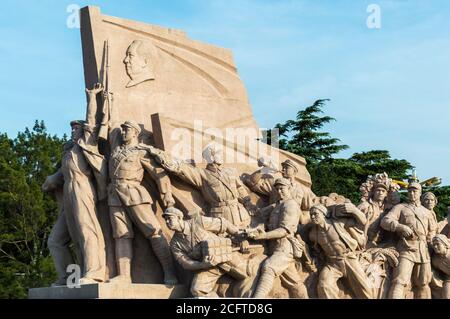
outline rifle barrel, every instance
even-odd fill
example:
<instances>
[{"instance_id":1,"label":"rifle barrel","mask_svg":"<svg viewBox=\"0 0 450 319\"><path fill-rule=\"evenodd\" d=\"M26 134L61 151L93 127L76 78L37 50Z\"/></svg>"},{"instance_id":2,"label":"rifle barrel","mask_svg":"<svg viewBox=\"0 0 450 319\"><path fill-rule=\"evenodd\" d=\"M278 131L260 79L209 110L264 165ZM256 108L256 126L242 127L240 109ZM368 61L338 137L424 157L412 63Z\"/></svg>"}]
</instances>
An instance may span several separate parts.
<instances>
[{"instance_id":1,"label":"rifle barrel","mask_svg":"<svg viewBox=\"0 0 450 319\"><path fill-rule=\"evenodd\" d=\"M106 40L106 69L105 67L106 76L105 91L108 93L110 93L110 83L109 70L110 66L109 55L109 48L110 48L109 44L109 40Z\"/></svg>"}]
</instances>

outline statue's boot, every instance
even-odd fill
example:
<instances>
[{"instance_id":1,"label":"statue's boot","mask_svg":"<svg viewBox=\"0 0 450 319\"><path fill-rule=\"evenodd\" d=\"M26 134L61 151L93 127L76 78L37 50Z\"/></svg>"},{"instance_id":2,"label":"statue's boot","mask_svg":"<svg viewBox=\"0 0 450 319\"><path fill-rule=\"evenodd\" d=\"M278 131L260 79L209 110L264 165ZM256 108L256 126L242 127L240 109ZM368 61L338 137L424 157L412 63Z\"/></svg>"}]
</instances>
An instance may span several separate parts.
<instances>
[{"instance_id":1,"label":"statue's boot","mask_svg":"<svg viewBox=\"0 0 450 319\"><path fill-rule=\"evenodd\" d=\"M215 292L211 292L205 295L197 296L192 297L192 299L215 299L219 298L219 295Z\"/></svg>"},{"instance_id":2,"label":"statue's boot","mask_svg":"<svg viewBox=\"0 0 450 319\"><path fill-rule=\"evenodd\" d=\"M389 299L403 299L405 298L404 291L405 289L404 285L397 283L393 283L389 294Z\"/></svg>"},{"instance_id":3,"label":"statue's boot","mask_svg":"<svg viewBox=\"0 0 450 319\"><path fill-rule=\"evenodd\" d=\"M289 289L289 291L291 298L302 299L309 299L306 287L305 286L303 283L299 283L293 287Z\"/></svg>"},{"instance_id":4,"label":"statue's boot","mask_svg":"<svg viewBox=\"0 0 450 319\"><path fill-rule=\"evenodd\" d=\"M447 282L443 284L442 290L442 294L441 298L444 299L450 299L450 282Z\"/></svg>"},{"instance_id":5,"label":"statue's boot","mask_svg":"<svg viewBox=\"0 0 450 319\"><path fill-rule=\"evenodd\" d=\"M116 250L117 269L118 275L110 280L110 283L119 283L130 284L132 283L131 276L131 271L132 249L132 239L126 238L120 238L115 240Z\"/></svg>"},{"instance_id":6,"label":"statue's boot","mask_svg":"<svg viewBox=\"0 0 450 319\"><path fill-rule=\"evenodd\" d=\"M56 271L58 275L58 280L51 285L52 287L61 286L65 286L67 283L67 279L68 275L67 271L67 267L72 264L76 264L72 257L68 244L60 242L57 242L59 238L55 238L51 234L48 242L48 246L55 265Z\"/></svg>"},{"instance_id":7,"label":"statue's boot","mask_svg":"<svg viewBox=\"0 0 450 319\"><path fill-rule=\"evenodd\" d=\"M257 287L254 294L253 298L266 298L269 294L273 288L274 278L275 280L275 274L272 270L268 269L263 269L260 277L258 283Z\"/></svg>"},{"instance_id":8,"label":"statue's boot","mask_svg":"<svg viewBox=\"0 0 450 319\"><path fill-rule=\"evenodd\" d=\"M171 286L176 285L178 281L175 270L174 263L167 240L164 235L159 233L151 237L150 240L153 250L159 261L163 269L164 275L164 283Z\"/></svg>"},{"instance_id":9,"label":"statue's boot","mask_svg":"<svg viewBox=\"0 0 450 319\"><path fill-rule=\"evenodd\" d=\"M414 292L414 298L417 299L431 299L431 290L428 284L423 286L417 287L416 288Z\"/></svg>"}]
</instances>

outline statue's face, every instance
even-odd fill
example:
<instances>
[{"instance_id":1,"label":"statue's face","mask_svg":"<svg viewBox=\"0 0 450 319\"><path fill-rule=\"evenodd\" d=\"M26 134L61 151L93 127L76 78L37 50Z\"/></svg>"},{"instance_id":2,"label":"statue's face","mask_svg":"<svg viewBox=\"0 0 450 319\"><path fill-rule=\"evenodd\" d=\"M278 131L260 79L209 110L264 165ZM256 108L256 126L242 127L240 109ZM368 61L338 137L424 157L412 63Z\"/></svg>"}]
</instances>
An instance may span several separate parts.
<instances>
[{"instance_id":1,"label":"statue's face","mask_svg":"<svg viewBox=\"0 0 450 319\"><path fill-rule=\"evenodd\" d=\"M433 248L436 254L441 255L446 255L447 251L447 249L445 245L440 240L436 240L432 242L432 244Z\"/></svg>"},{"instance_id":2,"label":"statue's face","mask_svg":"<svg viewBox=\"0 0 450 319\"><path fill-rule=\"evenodd\" d=\"M310 210L310 214L311 222L316 225L324 225L325 221L325 217L323 213L317 209L313 208Z\"/></svg>"},{"instance_id":3,"label":"statue's face","mask_svg":"<svg viewBox=\"0 0 450 319\"><path fill-rule=\"evenodd\" d=\"M374 192L373 197L374 201L378 202L382 202L386 199L387 195L387 190L382 187L377 187Z\"/></svg>"},{"instance_id":4,"label":"statue's face","mask_svg":"<svg viewBox=\"0 0 450 319\"><path fill-rule=\"evenodd\" d=\"M265 162L265 159L261 157L261 158L258 159L257 163L258 167L263 167Z\"/></svg>"},{"instance_id":5,"label":"statue's face","mask_svg":"<svg viewBox=\"0 0 450 319\"><path fill-rule=\"evenodd\" d=\"M175 231L181 232L182 230L181 219L176 216L171 215L171 216L166 217L166 219L165 220L167 225L170 230Z\"/></svg>"},{"instance_id":6,"label":"statue's face","mask_svg":"<svg viewBox=\"0 0 450 319\"><path fill-rule=\"evenodd\" d=\"M287 165L283 165L282 168L282 174L283 178L291 178L295 176L295 169L292 167Z\"/></svg>"},{"instance_id":7,"label":"statue's face","mask_svg":"<svg viewBox=\"0 0 450 319\"><path fill-rule=\"evenodd\" d=\"M72 141L77 141L81 138L83 133L83 129L82 129L81 125L75 124L76 125L72 125L71 130L71 137Z\"/></svg>"},{"instance_id":8,"label":"statue's face","mask_svg":"<svg viewBox=\"0 0 450 319\"><path fill-rule=\"evenodd\" d=\"M436 200L432 196L428 196L424 198L422 204L423 206L430 210L433 210L435 208L436 204Z\"/></svg>"},{"instance_id":9,"label":"statue's face","mask_svg":"<svg viewBox=\"0 0 450 319\"><path fill-rule=\"evenodd\" d=\"M290 192L290 188L288 186L284 185L276 185L276 189L280 199L283 200L289 199L291 196Z\"/></svg>"},{"instance_id":10,"label":"statue's face","mask_svg":"<svg viewBox=\"0 0 450 319\"><path fill-rule=\"evenodd\" d=\"M125 144L127 144L137 137L137 133L135 129L127 126L123 126L125 127L122 127L122 139Z\"/></svg>"},{"instance_id":11,"label":"statue's face","mask_svg":"<svg viewBox=\"0 0 450 319\"><path fill-rule=\"evenodd\" d=\"M127 74L133 79L133 77L143 72L143 69L145 69L147 65L147 62L145 58L140 55L137 51L137 46L135 45L131 45L128 49L124 61L123 61L125 65Z\"/></svg>"},{"instance_id":12,"label":"statue's face","mask_svg":"<svg viewBox=\"0 0 450 319\"><path fill-rule=\"evenodd\" d=\"M394 191L392 191L388 193L388 197L390 202L392 203L390 204L396 204L400 203L400 197L398 193Z\"/></svg>"},{"instance_id":13,"label":"statue's face","mask_svg":"<svg viewBox=\"0 0 450 319\"><path fill-rule=\"evenodd\" d=\"M408 191L408 197L410 202L415 202L420 201L421 193L421 191L419 189L411 188Z\"/></svg>"},{"instance_id":14,"label":"statue's face","mask_svg":"<svg viewBox=\"0 0 450 319\"><path fill-rule=\"evenodd\" d=\"M362 188L360 189L361 195L362 197L366 199L369 197L369 193L367 189L366 188Z\"/></svg>"},{"instance_id":15,"label":"statue's face","mask_svg":"<svg viewBox=\"0 0 450 319\"><path fill-rule=\"evenodd\" d=\"M223 156L223 149L218 147L210 146L208 147L207 147L203 150L202 155L203 159L209 164L216 164L220 166L224 163Z\"/></svg>"}]
</instances>

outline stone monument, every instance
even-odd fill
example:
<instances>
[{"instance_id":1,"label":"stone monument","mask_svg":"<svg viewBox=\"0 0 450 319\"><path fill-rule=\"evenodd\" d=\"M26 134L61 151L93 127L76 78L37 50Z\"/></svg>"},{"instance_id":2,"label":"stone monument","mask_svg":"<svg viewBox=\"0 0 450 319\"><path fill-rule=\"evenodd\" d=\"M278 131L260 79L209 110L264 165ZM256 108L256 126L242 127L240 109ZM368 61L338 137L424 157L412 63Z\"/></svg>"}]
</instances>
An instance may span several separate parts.
<instances>
[{"instance_id":1,"label":"stone monument","mask_svg":"<svg viewBox=\"0 0 450 319\"><path fill-rule=\"evenodd\" d=\"M105 15L95 6L81 9L81 34L87 102L86 119L71 121L72 139L65 145L61 168L46 180L42 191L54 192L59 200L60 214L50 236L48 243L59 277L52 287L29 289L29 298L214 298L227 297L258 298L432 298L449 298L449 242L448 221L438 225L433 209L437 202L437 197L428 192L421 198L421 185L415 181L409 184L407 202L401 204L398 185L384 172L369 177L361 186L361 202L357 207L340 194L317 197L311 189L311 179L303 158L264 143L230 50L192 40L184 32ZM80 271L71 273L71 265Z\"/></svg>"}]
</instances>

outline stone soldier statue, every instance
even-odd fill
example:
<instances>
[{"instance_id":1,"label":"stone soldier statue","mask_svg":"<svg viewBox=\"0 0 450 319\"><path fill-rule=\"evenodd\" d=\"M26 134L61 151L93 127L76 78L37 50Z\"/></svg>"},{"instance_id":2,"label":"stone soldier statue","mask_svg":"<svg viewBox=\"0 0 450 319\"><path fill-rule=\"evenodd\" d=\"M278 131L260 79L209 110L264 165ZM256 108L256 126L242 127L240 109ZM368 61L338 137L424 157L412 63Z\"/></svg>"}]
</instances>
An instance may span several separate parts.
<instances>
[{"instance_id":1,"label":"stone soldier statue","mask_svg":"<svg viewBox=\"0 0 450 319\"><path fill-rule=\"evenodd\" d=\"M374 176L369 176L368 180L359 188L364 190L364 194L367 190L368 195L367 199L362 200L358 207L359 210L363 212L366 216L367 221L364 229L367 237L367 247L373 247L378 246L381 242L385 243L389 241L390 237L381 229L380 224L381 220L385 215L393 206L390 200L393 196L389 196L389 192L396 192L398 188L397 184L393 183L386 173L381 174L377 174Z\"/></svg>"},{"instance_id":2,"label":"stone soldier statue","mask_svg":"<svg viewBox=\"0 0 450 319\"><path fill-rule=\"evenodd\" d=\"M295 181L295 175L298 173L299 169L297 165L294 161L288 159L281 164L282 168L282 177L287 179L290 181L291 185L292 198L296 201L301 209L301 213L299 216L299 222L303 225L308 223L309 219L309 208L315 203L316 197L314 193L310 189ZM277 202L278 198L278 193L274 186L274 183L276 179L271 176L262 173L260 169L258 171L249 176L246 180L246 184L251 190L269 197L269 203L272 204Z\"/></svg>"},{"instance_id":3,"label":"stone soldier statue","mask_svg":"<svg viewBox=\"0 0 450 319\"><path fill-rule=\"evenodd\" d=\"M74 263L69 246L71 239L75 246L83 276L80 280L80 284L86 284L106 281L106 259L104 238L97 214L97 202L106 198L107 194L106 190L107 164L103 156L98 152L97 139L97 129L95 125L96 96L102 89L98 84L91 90L86 90L88 94L87 121L74 121L70 123L72 130L72 140L65 144L60 168L57 173L47 178L43 186L43 191L50 191L62 185L63 189L62 210L49 236L48 245L55 264L59 279L55 284L66 285L67 266Z\"/></svg>"},{"instance_id":4,"label":"stone soldier statue","mask_svg":"<svg viewBox=\"0 0 450 319\"><path fill-rule=\"evenodd\" d=\"M435 212L434 209L438 203L438 200L436 196L431 192L425 192L421 197L421 204L431 212L435 223L437 224L437 217Z\"/></svg>"},{"instance_id":5,"label":"stone soldier statue","mask_svg":"<svg viewBox=\"0 0 450 319\"><path fill-rule=\"evenodd\" d=\"M422 187L418 182L411 182L408 187L408 202L399 204L393 207L391 211L382 219L381 226L388 231L397 233L400 238L397 243L397 249L399 253L399 265L394 269L393 280L390 291L389 298L400 299L405 298L405 288L411 281L415 289L414 294L416 299L427 299L431 298L431 293L429 285L431 278L431 270L429 250L428 244L436 232L436 225L431 212L421 205L420 199Z\"/></svg>"},{"instance_id":6,"label":"stone soldier statue","mask_svg":"<svg viewBox=\"0 0 450 319\"><path fill-rule=\"evenodd\" d=\"M421 204L430 211L433 217L434 222L436 225L436 233L439 233L439 229L437 219L436 213L435 213L434 209L438 203L438 200L436 196L431 192L425 192L421 197ZM435 275L436 271L432 268L432 278L429 285L430 285L432 299L436 294L436 290L442 290L442 280L439 280L438 276Z\"/></svg>"},{"instance_id":7,"label":"stone soldier statue","mask_svg":"<svg viewBox=\"0 0 450 319\"><path fill-rule=\"evenodd\" d=\"M450 299L450 240L445 235L439 234L434 236L432 240L432 245L434 253L432 257L432 265L434 269L439 275L443 282L442 285L442 299Z\"/></svg>"},{"instance_id":8,"label":"stone soldier statue","mask_svg":"<svg viewBox=\"0 0 450 319\"><path fill-rule=\"evenodd\" d=\"M217 145L213 144L206 147L203 153L203 157L208 163L206 168L199 168L189 164L177 162L173 160L164 152L155 148L150 148L150 152L165 169L174 174L186 182L192 185L200 190L204 199L209 205L209 209L207 215L213 217L223 217L235 225L244 228L250 224L251 218L249 212L245 207L251 205L249 196L244 186L233 169L223 168L223 161L222 152Z\"/></svg>"},{"instance_id":9,"label":"stone soldier statue","mask_svg":"<svg viewBox=\"0 0 450 319\"><path fill-rule=\"evenodd\" d=\"M284 178L280 178L275 181L274 186L278 193L278 202L274 205L262 209L261 214L268 214L267 232L263 229L258 228L249 232L249 237L256 240L269 240L269 256L264 262L262 266L261 275L254 296L256 298L266 298L272 290L275 277L280 277L282 283L288 290L292 298L308 298L307 290L298 273L296 266L296 260L301 257L305 248L302 240L296 236L300 210L298 203L292 198L291 185L291 181Z\"/></svg>"},{"instance_id":10,"label":"stone soldier statue","mask_svg":"<svg viewBox=\"0 0 450 319\"><path fill-rule=\"evenodd\" d=\"M361 194L360 204L369 201L371 194L373 186L373 176L370 175L364 183L363 182L359 188L359 190Z\"/></svg>"},{"instance_id":11,"label":"stone soldier statue","mask_svg":"<svg viewBox=\"0 0 450 319\"><path fill-rule=\"evenodd\" d=\"M359 249L364 241L364 234L362 230L366 222L365 215L352 204L347 203L336 206L332 214L325 206L320 204L314 205L310 210L311 222L314 226L309 233L310 240L314 243L314 247L323 252L325 256L325 265L320 271L318 283L318 298L335 299L339 299L339 289L337 283L340 278L345 278L357 298L366 299L372 299L372 290L370 286L369 281L358 258Z\"/></svg>"},{"instance_id":12,"label":"stone soldier statue","mask_svg":"<svg viewBox=\"0 0 450 319\"><path fill-rule=\"evenodd\" d=\"M217 235L221 234L236 235L240 233L240 229L222 217L208 217L198 214L190 220L183 220L183 213L177 209L172 207L165 210L163 215L169 228L175 232L170 243L171 250L175 259L184 269L195 272L190 288L191 294L195 297L219 297L214 290L218 280L224 275L227 274L236 279L241 280L246 278L246 267L241 266L246 264L242 262L239 252L232 252L229 248L229 260L223 262L220 260L215 260L214 257L204 255L204 243L209 240L214 241L224 242L224 238ZM228 247L219 247L220 250L232 247Z\"/></svg>"},{"instance_id":13,"label":"stone soldier statue","mask_svg":"<svg viewBox=\"0 0 450 319\"><path fill-rule=\"evenodd\" d=\"M118 276L110 281L131 282L132 239L134 238L133 225L150 241L152 249L159 261L164 272L164 282L168 285L175 285L177 281L172 258L167 240L161 231L161 226L154 213L151 206L153 202L151 197L146 188L141 184L144 177L144 171L148 172L156 184L164 206L172 206L174 202L171 191L170 179L164 171L147 152L147 146L138 143L138 136L141 130L139 125L133 121L127 121L121 125L122 131L122 144L114 149L109 160L109 174L111 181L109 187L108 202L111 220L116 246L116 256L118 271Z\"/></svg>"}]
</instances>

